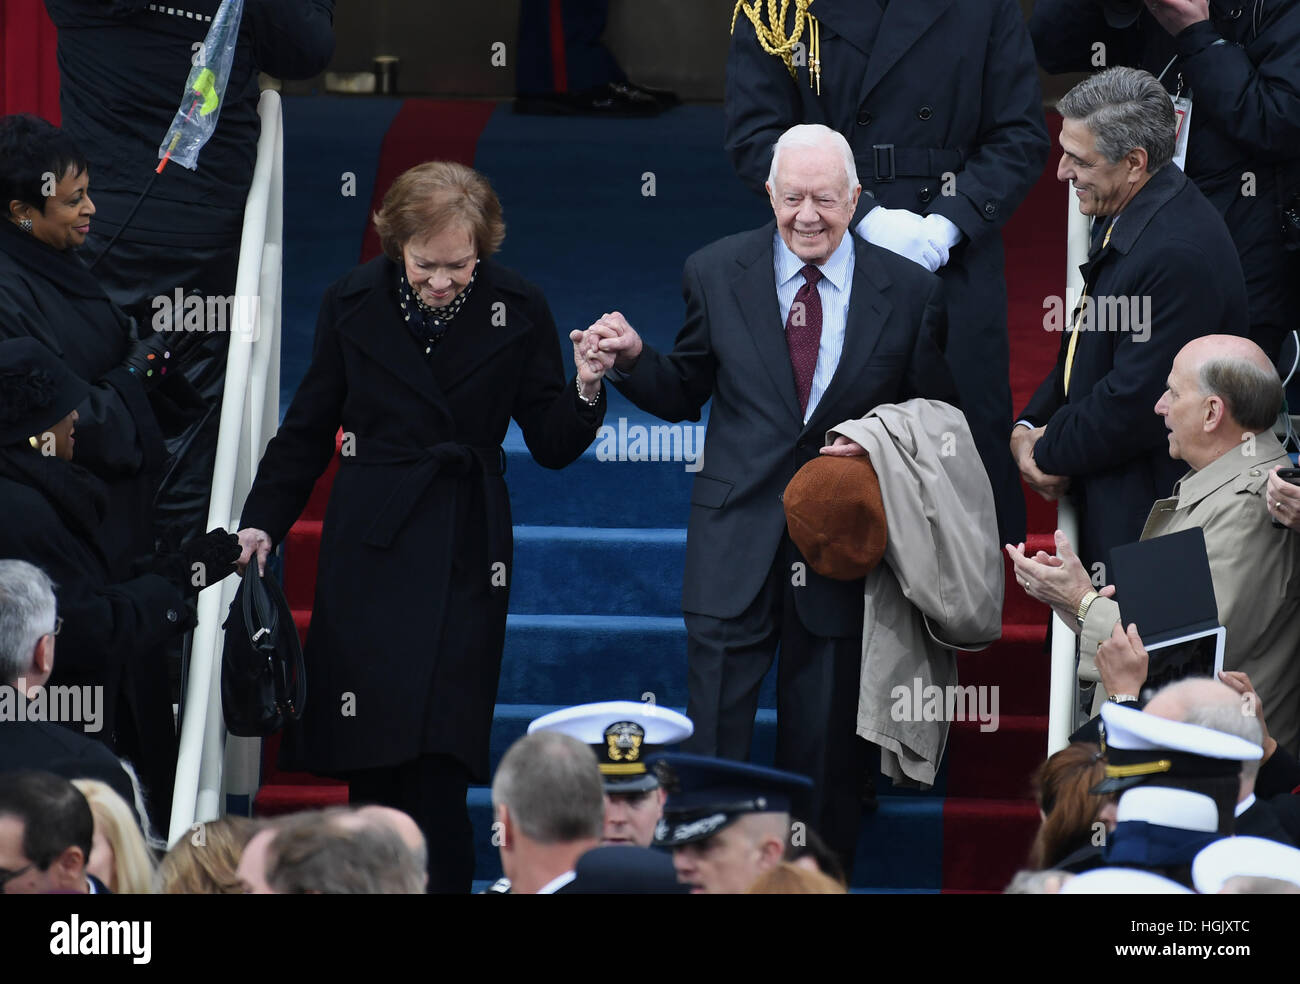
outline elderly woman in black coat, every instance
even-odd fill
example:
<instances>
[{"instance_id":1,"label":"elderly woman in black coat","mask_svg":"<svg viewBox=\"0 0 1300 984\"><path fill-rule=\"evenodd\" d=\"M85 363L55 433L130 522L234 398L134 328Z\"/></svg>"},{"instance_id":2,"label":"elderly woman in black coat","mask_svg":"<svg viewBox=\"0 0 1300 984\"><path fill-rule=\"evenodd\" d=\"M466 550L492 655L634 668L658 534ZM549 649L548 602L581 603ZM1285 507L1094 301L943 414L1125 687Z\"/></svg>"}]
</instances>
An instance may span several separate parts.
<instances>
[{"instance_id":1,"label":"elderly woman in black coat","mask_svg":"<svg viewBox=\"0 0 1300 984\"><path fill-rule=\"evenodd\" d=\"M474 871L472 833L465 801L468 783L488 778L488 745L505 632L513 541L501 443L513 417L534 459L555 470L574 461L595 437L606 407L600 366L575 356L577 376L566 383L555 323L540 289L489 258L505 237L500 205L485 177L459 164L433 161L408 170L395 181L375 218L385 254L351 271L327 290L321 307L312 361L263 460L241 515L244 564L282 541L335 452L336 432L344 430L341 461L324 522L314 605L305 653L308 694L302 719L285 733L281 766L348 778L353 799L395 806L412 814L429 840L430 891L468 892Z\"/></svg>"},{"instance_id":2,"label":"elderly woman in black coat","mask_svg":"<svg viewBox=\"0 0 1300 984\"><path fill-rule=\"evenodd\" d=\"M0 119L0 250L0 338L34 337L90 386L78 413L83 442L82 464L106 483L110 521L102 532L110 563L120 575L124 564L153 551L152 516L154 490L165 463L164 429L180 429L200 405L179 374L167 375L203 341L202 333L141 336L135 322L111 301L77 252L86 240L96 210L89 193L90 172L86 156L66 134L42 119L18 114Z\"/></svg>"},{"instance_id":3,"label":"elderly woman in black coat","mask_svg":"<svg viewBox=\"0 0 1300 984\"><path fill-rule=\"evenodd\" d=\"M154 559L148 568L126 574L115 570L102 537L110 499L104 482L72 460L75 447L85 451L90 439L81 431L79 411L90 387L35 338L0 340L0 554L1 558L25 560L43 569L54 582L61 628L50 686L98 687L102 698L99 719L82 721L87 733L134 762L148 795L151 817L165 830L176 752L164 650L194 623L186 600L233 571L239 552L235 537L224 530L191 539L183 551Z\"/></svg>"}]
</instances>

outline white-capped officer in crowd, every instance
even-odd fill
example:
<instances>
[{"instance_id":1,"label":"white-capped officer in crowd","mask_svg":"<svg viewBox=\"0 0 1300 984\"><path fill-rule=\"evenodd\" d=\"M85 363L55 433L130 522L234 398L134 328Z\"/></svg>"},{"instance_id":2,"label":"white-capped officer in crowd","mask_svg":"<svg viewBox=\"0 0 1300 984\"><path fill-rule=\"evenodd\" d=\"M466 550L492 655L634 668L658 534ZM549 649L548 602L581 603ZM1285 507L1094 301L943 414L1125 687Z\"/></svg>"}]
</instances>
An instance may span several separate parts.
<instances>
[{"instance_id":1,"label":"white-capped officer in crowd","mask_svg":"<svg viewBox=\"0 0 1300 984\"><path fill-rule=\"evenodd\" d=\"M1282 844L1270 839L1248 836L1235 836L1215 841L1196 855L1192 867L1193 882L1197 891L1203 894L1300 894L1300 849Z\"/></svg>"},{"instance_id":2,"label":"white-capped officer in crowd","mask_svg":"<svg viewBox=\"0 0 1300 984\"><path fill-rule=\"evenodd\" d=\"M1106 866L1136 868L1152 872L1191 887L1191 862L1204 847L1232 832L1241 786L1243 763L1259 761L1262 747L1239 736L1201 726L1168 719L1109 702L1101 710L1107 777L1090 791L1094 794L1120 792L1114 829L1108 836L1102 853Z\"/></svg>"},{"instance_id":3,"label":"white-capped officer in crowd","mask_svg":"<svg viewBox=\"0 0 1300 984\"><path fill-rule=\"evenodd\" d=\"M792 828L792 817L802 814L812 796L812 780L796 774L729 760L682 754L657 755L650 761L667 793L664 814L656 830L654 845L672 850L679 881L690 886L692 894L741 894L747 892L759 877L782 863Z\"/></svg>"},{"instance_id":4,"label":"white-capped officer in crowd","mask_svg":"<svg viewBox=\"0 0 1300 984\"><path fill-rule=\"evenodd\" d=\"M646 767L646 758L666 747L678 744L693 733L693 723L684 714L653 704L631 701L611 701L573 706L537 718L529 725L528 732L553 731L568 735L591 746L597 758L604 786L605 815L602 842L606 844L631 844L647 848L652 844L656 825L661 817L666 795L655 773Z\"/></svg>"}]
</instances>

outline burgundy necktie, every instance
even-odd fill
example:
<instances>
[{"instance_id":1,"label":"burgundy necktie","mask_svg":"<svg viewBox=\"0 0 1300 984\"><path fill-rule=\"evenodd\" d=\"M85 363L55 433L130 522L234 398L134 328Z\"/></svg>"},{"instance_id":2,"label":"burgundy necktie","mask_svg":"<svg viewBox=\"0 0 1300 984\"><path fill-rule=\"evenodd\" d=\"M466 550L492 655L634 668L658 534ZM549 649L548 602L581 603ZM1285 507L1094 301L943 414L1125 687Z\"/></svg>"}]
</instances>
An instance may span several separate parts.
<instances>
[{"instance_id":1,"label":"burgundy necktie","mask_svg":"<svg viewBox=\"0 0 1300 984\"><path fill-rule=\"evenodd\" d=\"M822 276L817 267L810 264L805 266L802 271L806 283L797 291L786 322L786 334L801 411L806 412L818 356L822 326L822 307L817 285Z\"/></svg>"}]
</instances>

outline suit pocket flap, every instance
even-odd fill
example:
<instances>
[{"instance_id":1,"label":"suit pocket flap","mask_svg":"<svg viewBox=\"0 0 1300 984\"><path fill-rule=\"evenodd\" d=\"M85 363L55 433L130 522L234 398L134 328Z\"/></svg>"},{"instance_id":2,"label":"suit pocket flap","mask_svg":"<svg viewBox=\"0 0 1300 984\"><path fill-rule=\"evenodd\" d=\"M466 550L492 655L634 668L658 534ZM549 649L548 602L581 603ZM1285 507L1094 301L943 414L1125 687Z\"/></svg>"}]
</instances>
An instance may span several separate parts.
<instances>
[{"instance_id":1,"label":"suit pocket flap","mask_svg":"<svg viewBox=\"0 0 1300 984\"><path fill-rule=\"evenodd\" d=\"M708 508L721 508L728 497L733 487L733 483L697 474L693 486L691 500L692 505L698 505Z\"/></svg>"}]
</instances>

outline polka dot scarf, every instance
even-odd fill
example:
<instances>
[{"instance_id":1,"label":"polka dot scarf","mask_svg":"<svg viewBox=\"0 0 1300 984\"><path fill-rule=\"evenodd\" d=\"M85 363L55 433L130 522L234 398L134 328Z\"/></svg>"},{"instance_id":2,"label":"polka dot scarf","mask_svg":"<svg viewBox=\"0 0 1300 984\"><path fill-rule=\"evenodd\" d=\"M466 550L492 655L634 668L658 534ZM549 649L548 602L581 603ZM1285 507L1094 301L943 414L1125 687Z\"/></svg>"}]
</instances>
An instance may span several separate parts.
<instances>
[{"instance_id":1,"label":"polka dot scarf","mask_svg":"<svg viewBox=\"0 0 1300 984\"><path fill-rule=\"evenodd\" d=\"M406 278L404 269L399 269L398 288L398 298L405 322L424 348L426 355L430 355L470 295L476 279L478 266L476 261L475 270L466 286L448 305L441 307L432 307L425 304Z\"/></svg>"}]
</instances>

